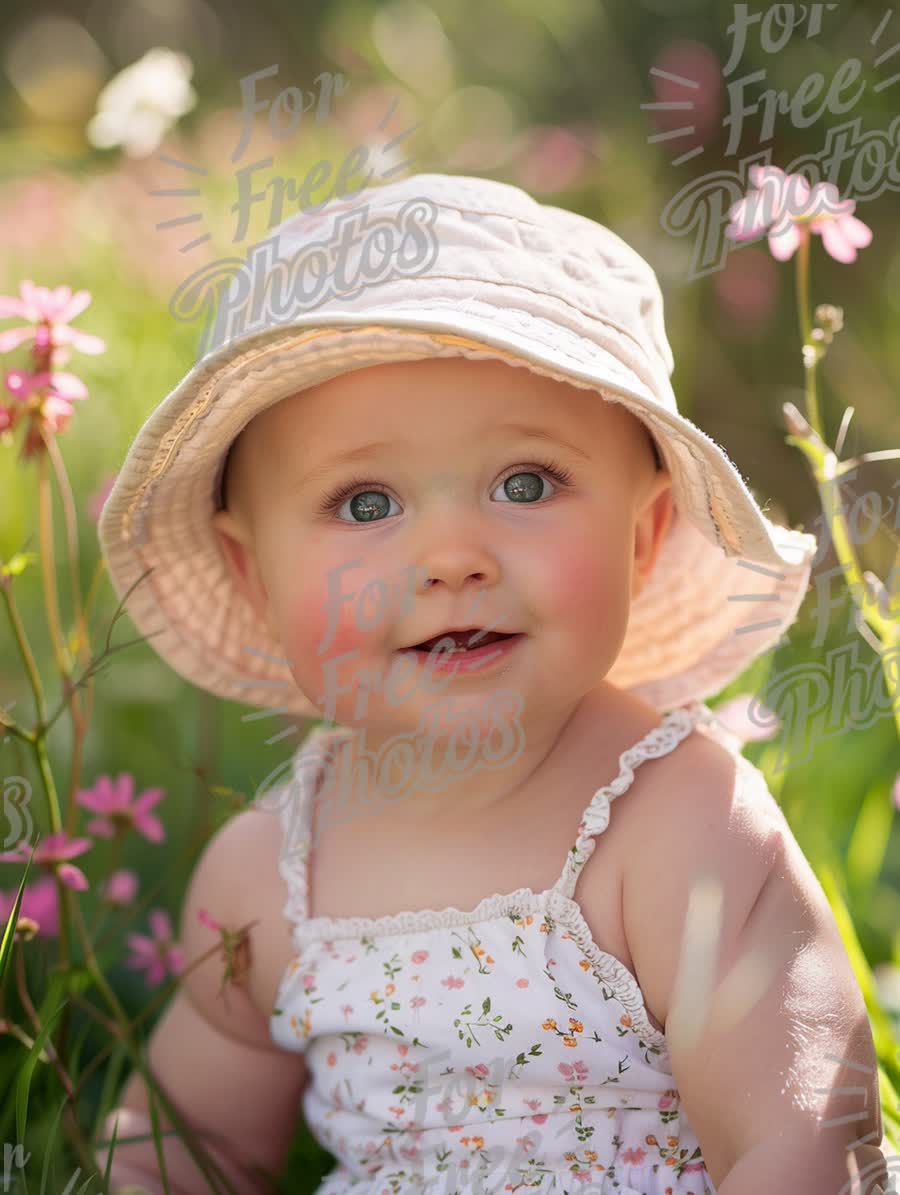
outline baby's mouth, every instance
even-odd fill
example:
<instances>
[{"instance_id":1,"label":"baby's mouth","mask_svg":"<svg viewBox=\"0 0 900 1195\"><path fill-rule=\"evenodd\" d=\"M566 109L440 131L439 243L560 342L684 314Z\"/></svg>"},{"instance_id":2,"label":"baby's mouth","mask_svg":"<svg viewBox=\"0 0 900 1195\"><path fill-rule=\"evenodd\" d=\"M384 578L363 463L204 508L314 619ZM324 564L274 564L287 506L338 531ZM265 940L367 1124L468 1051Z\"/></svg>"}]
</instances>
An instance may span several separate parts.
<instances>
[{"instance_id":1,"label":"baby's mouth","mask_svg":"<svg viewBox=\"0 0 900 1195\"><path fill-rule=\"evenodd\" d=\"M476 628L470 628L463 630L448 630L419 643L401 650L413 650L427 653L433 650L441 643L441 651L447 654L463 653L480 649L496 642L517 637L520 633L507 633L487 631Z\"/></svg>"}]
</instances>

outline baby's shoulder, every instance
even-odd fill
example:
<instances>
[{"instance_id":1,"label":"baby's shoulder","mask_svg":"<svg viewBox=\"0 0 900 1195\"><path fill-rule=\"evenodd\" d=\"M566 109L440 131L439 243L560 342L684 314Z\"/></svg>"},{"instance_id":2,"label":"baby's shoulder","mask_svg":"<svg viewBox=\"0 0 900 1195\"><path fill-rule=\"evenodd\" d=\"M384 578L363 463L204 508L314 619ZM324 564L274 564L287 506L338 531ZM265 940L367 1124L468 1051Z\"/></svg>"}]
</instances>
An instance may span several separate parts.
<instances>
[{"instance_id":1,"label":"baby's shoulder","mask_svg":"<svg viewBox=\"0 0 900 1195\"><path fill-rule=\"evenodd\" d=\"M211 928L199 915L202 909L219 924L231 930L248 929L247 947L243 956L244 977L241 983L227 985L228 1002L242 1010L249 1040L263 1044L268 1038L268 1020L281 979L293 953L290 926L282 913L289 894L279 868L282 832L278 817L265 808L250 807L231 817L208 841L194 869L182 911L182 938L188 963L215 944ZM194 998L210 1004L213 990L221 989L225 965L221 955L195 972L192 984ZM229 1028L238 1023L223 998L221 1013Z\"/></svg>"}]
</instances>

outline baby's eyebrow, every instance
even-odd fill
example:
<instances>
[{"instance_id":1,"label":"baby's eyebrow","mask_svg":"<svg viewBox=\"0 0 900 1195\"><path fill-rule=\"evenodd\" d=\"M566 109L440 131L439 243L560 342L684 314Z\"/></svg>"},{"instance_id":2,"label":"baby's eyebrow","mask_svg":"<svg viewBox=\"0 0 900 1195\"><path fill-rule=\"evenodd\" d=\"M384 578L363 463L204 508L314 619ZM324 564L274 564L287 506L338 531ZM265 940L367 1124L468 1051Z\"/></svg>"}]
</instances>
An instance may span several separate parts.
<instances>
[{"instance_id":1,"label":"baby's eyebrow","mask_svg":"<svg viewBox=\"0 0 900 1195\"><path fill-rule=\"evenodd\" d=\"M380 440L367 443L332 455L306 472L297 482L298 489L312 484L331 473L337 467L366 459L385 450L409 449L402 441L388 441ZM556 433L540 425L531 425L514 422L492 425L491 432L516 435L521 439L531 439L564 449L587 462L591 459L590 454L580 447L566 440Z\"/></svg>"}]
</instances>

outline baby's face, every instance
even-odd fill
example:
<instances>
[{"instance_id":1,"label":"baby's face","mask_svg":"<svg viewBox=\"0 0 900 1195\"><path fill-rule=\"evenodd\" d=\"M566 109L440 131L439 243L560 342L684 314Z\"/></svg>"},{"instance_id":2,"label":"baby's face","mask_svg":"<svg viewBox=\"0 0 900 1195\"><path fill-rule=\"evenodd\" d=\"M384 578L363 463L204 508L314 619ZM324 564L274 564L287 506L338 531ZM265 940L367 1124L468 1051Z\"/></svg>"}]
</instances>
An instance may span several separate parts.
<instances>
[{"instance_id":1,"label":"baby's face","mask_svg":"<svg viewBox=\"0 0 900 1195\"><path fill-rule=\"evenodd\" d=\"M278 402L251 421L234 447L228 469L227 509L213 519L236 583L276 636L299 688L319 710L343 725L415 731L426 708L438 698L452 697L455 709L484 701L494 688L513 689L529 705L572 703L600 683L619 655L631 603L646 580L672 516L670 477L656 470L647 431L622 405L500 361L451 358L382 365L356 370ZM479 672L433 673L403 651L450 628L487 628L523 636L501 663Z\"/></svg>"}]
</instances>

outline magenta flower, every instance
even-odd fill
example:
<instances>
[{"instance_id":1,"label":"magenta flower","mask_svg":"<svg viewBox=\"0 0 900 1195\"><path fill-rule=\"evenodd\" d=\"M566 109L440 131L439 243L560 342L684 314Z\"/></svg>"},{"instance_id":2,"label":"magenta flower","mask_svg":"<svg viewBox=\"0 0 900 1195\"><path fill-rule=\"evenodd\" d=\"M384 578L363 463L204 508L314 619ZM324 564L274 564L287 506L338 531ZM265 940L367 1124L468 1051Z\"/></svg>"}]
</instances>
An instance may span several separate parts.
<instances>
[{"instance_id":1,"label":"magenta flower","mask_svg":"<svg viewBox=\"0 0 900 1195\"><path fill-rule=\"evenodd\" d=\"M38 937L57 937L59 932L59 916L57 886L51 875L42 875L33 883L25 886L20 907L20 918L28 917L38 923ZM18 890L18 887L8 892L0 890L0 923L4 928L12 912Z\"/></svg>"},{"instance_id":2,"label":"magenta flower","mask_svg":"<svg viewBox=\"0 0 900 1195\"><path fill-rule=\"evenodd\" d=\"M0 352L8 352L31 340L35 340L35 348L40 352L64 344L69 344L75 349L90 354L98 354L105 351L106 345L102 339L70 327L69 323L86 309L92 300L90 293L84 289L74 294L68 286L60 286L54 291L34 284L28 279L20 283L20 298L0 295L0 319L18 316L28 321L28 326L10 329L0 334Z\"/></svg>"},{"instance_id":3,"label":"magenta flower","mask_svg":"<svg viewBox=\"0 0 900 1195\"><path fill-rule=\"evenodd\" d=\"M125 869L114 872L110 875L102 891L102 899L107 903L114 906L126 906L132 902L137 892L138 886L138 878L135 872Z\"/></svg>"},{"instance_id":4,"label":"magenta flower","mask_svg":"<svg viewBox=\"0 0 900 1195\"><path fill-rule=\"evenodd\" d=\"M164 910L154 909L148 915L152 936L133 934L127 935L127 943L132 953L125 963L131 970L145 970L145 982L152 987L158 986L168 974L175 976L181 974L185 961L183 948L173 940L170 918Z\"/></svg>"},{"instance_id":5,"label":"magenta flower","mask_svg":"<svg viewBox=\"0 0 900 1195\"><path fill-rule=\"evenodd\" d=\"M730 208L731 222L725 230L726 236L736 241L755 240L762 232L767 232L769 250L778 261L789 260L811 232L821 235L824 248L835 259L844 263L856 261L858 249L871 244L873 230L853 215L856 205L854 200L841 200L837 188L831 183L819 183L811 188L802 174L785 174L778 166L751 166L749 172L753 190Z\"/></svg>"},{"instance_id":6,"label":"magenta flower","mask_svg":"<svg viewBox=\"0 0 900 1195\"><path fill-rule=\"evenodd\" d=\"M90 850L93 844L86 838L71 838L63 831L46 836L34 852L33 863L46 869L53 874L57 875L64 885L76 891L85 891L89 886L88 881L80 869L68 861ZM0 861L13 862L26 862L31 856L31 846L22 840L13 850L0 854Z\"/></svg>"},{"instance_id":7,"label":"magenta flower","mask_svg":"<svg viewBox=\"0 0 900 1195\"><path fill-rule=\"evenodd\" d=\"M150 841L157 843L164 841L165 833L161 821L149 811L164 797L164 790L160 788L148 789L134 800L134 779L129 773L122 773L115 782L107 775L100 775L92 789L79 790L76 795L76 802L100 816L91 820L86 827L87 832L105 837L112 837L117 833L123 833L133 827Z\"/></svg>"}]
</instances>

